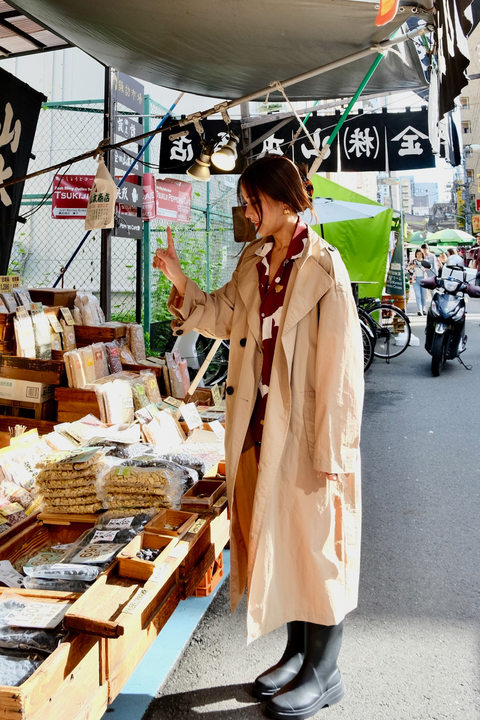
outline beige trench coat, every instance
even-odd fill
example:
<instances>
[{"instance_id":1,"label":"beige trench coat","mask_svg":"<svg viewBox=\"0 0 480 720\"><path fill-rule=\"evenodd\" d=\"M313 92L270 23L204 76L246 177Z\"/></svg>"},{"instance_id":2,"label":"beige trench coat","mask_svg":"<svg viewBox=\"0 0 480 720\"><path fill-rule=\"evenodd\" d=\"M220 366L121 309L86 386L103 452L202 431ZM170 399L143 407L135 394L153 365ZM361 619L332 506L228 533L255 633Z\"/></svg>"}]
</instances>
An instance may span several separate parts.
<instances>
[{"instance_id":1,"label":"beige trench coat","mask_svg":"<svg viewBox=\"0 0 480 720\"><path fill-rule=\"evenodd\" d=\"M175 309L176 291L172 290L168 308L177 318L175 332L179 334L195 329L207 336L231 339L226 402L226 450L227 488L231 514L231 605L234 610L248 586L247 638L249 642L289 621L300 620L326 625L338 624L357 604L359 568L361 511L360 504L359 446L364 381L362 339L348 274L339 253L310 229L303 256L295 260L287 289L273 363L251 523L248 550L242 540L234 502L235 481L241 475L242 451L257 393L263 357L259 312L260 300L256 267L264 240L255 241L246 247L230 282L217 291L207 295L189 279L181 309ZM326 479L325 473L339 473L339 481Z\"/></svg>"}]
</instances>

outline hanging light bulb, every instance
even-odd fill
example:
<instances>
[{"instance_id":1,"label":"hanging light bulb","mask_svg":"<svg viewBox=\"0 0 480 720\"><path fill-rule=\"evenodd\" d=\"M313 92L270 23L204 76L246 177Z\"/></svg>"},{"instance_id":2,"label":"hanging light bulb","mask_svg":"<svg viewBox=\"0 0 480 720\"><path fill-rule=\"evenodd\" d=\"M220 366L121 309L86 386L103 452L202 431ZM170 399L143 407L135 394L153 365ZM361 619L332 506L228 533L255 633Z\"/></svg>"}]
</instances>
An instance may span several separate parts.
<instances>
[{"instance_id":1,"label":"hanging light bulb","mask_svg":"<svg viewBox=\"0 0 480 720\"><path fill-rule=\"evenodd\" d=\"M237 145L239 141L237 137L230 131L228 142L224 145L216 152L214 152L211 158L213 164L219 169L225 171L232 171L235 166L237 158Z\"/></svg>"},{"instance_id":2,"label":"hanging light bulb","mask_svg":"<svg viewBox=\"0 0 480 720\"><path fill-rule=\"evenodd\" d=\"M192 166L189 167L186 172L191 177L198 180L205 181L205 182L210 180L210 167L213 148L213 144L211 142L207 147L202 141L202 151L199 158L196 159Z\"/></svg>"}]
</instances>

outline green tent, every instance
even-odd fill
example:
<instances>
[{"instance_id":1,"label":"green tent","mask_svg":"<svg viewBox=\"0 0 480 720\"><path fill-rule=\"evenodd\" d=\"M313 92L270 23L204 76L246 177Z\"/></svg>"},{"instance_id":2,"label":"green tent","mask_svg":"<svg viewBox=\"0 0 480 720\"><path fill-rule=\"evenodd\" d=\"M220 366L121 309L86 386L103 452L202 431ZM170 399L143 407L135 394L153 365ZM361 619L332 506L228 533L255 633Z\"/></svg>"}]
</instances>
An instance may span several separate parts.
<instances>
[{"instance_id":1,"label":"green tent","mask_svg":"<svg viewBox=\"0 0 480 720\"><path fill-rule=\"evenodd\" d=\"M359 297L368 296L381 297L384 286L393 213L391 209L387 208L374 218L323 224L323 237L330 243L338 249L350 275L351 281L374 281L375 285L359 285ZM336 183L316 174L312 180L314 188L314 197L326 197L344 201L377 205L379 204ZM322 236L322 228L318 225L313 228Z\"/></svg>"}]
</instances>

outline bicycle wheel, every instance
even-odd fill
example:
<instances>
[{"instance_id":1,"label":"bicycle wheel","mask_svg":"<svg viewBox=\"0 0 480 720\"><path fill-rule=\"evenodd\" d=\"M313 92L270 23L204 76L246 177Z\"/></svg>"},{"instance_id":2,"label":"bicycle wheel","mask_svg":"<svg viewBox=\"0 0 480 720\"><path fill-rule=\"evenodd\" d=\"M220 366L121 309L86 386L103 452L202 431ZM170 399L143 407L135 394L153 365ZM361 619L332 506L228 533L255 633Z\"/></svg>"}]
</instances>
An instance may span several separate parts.
<instances>
[{"instance_id":1,"label":"bicycle wheel","mask_svg":"<svg viewBox=\"0 0 480 720\"><path fill-rule=\"evenodd\" d=\"M376 327L375 323L366 310L361 307L357 308L360 320L364 322L370 330L373 337L373 341L375 346L376 340Z\"/></svg>"},{"instance_id":2,"label":"bicycle wheel","mask_svg":"<svg viewBox=\"0 0 480 720\"><path fill-rule=\"evenodd\" d=\"M364 356L364 373L368 370L372 363L374 356L374 340L373 335L370 329L366 323L360 318L360 325L362 333L363 346Z\"/></svg>"},{"instance_id":3,"label":"bicycle wheel","mask_svg":"<svg viewBox=\"0 0 480 720\"><path fill-rule=\"evenodd\" d=\"M408 318L404 312L395 306L387 303L379 303L374 309L370 310L369 314L376 326L376 342L374 352L376 357L388 360L391 358L397 357L405 351L409 344L411 336L411 328ZM399 344L396 343L399 338Z\"/></svg>"}]
</instances>

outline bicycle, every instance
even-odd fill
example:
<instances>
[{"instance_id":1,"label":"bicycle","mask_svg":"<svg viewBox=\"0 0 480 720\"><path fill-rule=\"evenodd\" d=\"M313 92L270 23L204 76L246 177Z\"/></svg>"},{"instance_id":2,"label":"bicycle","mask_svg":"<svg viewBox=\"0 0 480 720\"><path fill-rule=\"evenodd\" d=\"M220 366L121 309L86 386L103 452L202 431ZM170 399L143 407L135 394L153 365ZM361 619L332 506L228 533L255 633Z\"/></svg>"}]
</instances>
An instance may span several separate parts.
<instances>
[{"instance_id":1,"label":"bicycle","mask_svg":"<svg viewBox=\"0 0 480 720\"><path fill-rule=\"evenodd\" d=\"M375 341L374 336L370 328L367 323L360 319L360 325L362 333L363 348L364 354L364 373L368 370L372 363L373 362L374 354Z\"/></svg>"},{"instance_id":2,"label":"bicycle","mask_svg":"<svg viewBox=\"0 0 480 720\"><path fill-rule=\"evenodd\" d=\"M382 302L377 298L368 297L359 299L358 304L359 317L371 330L375 338L374 356L388 361L392 358L397 357L405 351L409 344L411 336L411 329L408 317L402 310L391 303ZM399 344L395 342L400 335L404 336Z\"/></svg>"}]
</instances>

